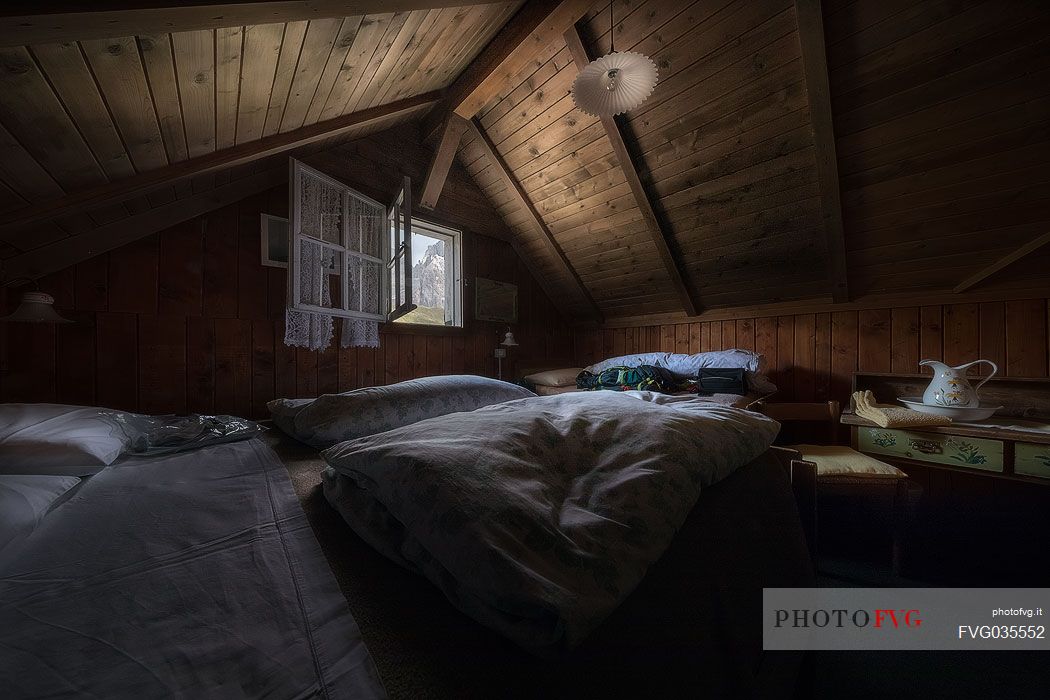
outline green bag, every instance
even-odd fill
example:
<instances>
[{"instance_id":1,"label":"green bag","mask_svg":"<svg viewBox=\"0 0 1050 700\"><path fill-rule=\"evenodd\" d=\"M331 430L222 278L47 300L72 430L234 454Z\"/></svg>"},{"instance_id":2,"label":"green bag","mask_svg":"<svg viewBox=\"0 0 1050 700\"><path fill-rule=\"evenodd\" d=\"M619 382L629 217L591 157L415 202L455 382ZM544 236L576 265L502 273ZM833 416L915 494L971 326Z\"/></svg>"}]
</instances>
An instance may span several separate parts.
<instances>
[{"instance_id":1,"label":"green bag","mask_svg":"<svg viewBox=\"0 0 1050 700\"><path fill-rule=\"evenodd\" d=\"M619 391L640 390L673 393L685 390L689 384L688 380L679 379L667 369L650 365L641 365L636 367L617 366L608 368L596 374L586 371L581 372L576 381L578 389Z\"/></svg>"}]
</instances>

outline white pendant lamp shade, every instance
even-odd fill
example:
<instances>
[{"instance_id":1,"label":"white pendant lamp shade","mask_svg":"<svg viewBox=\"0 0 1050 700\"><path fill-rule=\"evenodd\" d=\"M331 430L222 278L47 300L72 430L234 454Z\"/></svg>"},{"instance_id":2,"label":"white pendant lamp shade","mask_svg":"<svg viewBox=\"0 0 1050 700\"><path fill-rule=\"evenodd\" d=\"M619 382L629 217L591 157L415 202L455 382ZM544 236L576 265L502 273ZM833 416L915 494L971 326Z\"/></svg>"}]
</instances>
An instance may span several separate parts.
<instances>
[{"instance_id":1,"label":"white pendant lamp shade","mask_svg":"<svg viewBox=\"0 0 1050 700\"><path fill-rule=\"evenodd\" d=\"M506 346L517 346L518 344L512 332L508 330L505 335L501 345Z\"/></svg>"},{"instance_id":2,"label":"white pendant lamp shade","mask_svg":"<svg viewBox=\"0 0 1050 700\"><path fill-rule=\"evenodd\" d=\"M54 309L54 298L49 294L34 291L23 293L19 306L13 313L4 317L0 317L0 321L46 323L71 323L74 322L61 316Z\"/></svg>"},{"instance_id":3,"label":"white pendant lamp shade","mask_svg":"<svg viewBox=\"0 0 1050 700\"><path fill-rule=\"evenodd\" d=\"M658 81L658 71L654 62L647 56L633 52L614 52L593 61L582 69L573 83L572 94L576 106L583 111L596 117L609 117L626 112L639 106L651 95Z\"/></svg>"}]
</instances>

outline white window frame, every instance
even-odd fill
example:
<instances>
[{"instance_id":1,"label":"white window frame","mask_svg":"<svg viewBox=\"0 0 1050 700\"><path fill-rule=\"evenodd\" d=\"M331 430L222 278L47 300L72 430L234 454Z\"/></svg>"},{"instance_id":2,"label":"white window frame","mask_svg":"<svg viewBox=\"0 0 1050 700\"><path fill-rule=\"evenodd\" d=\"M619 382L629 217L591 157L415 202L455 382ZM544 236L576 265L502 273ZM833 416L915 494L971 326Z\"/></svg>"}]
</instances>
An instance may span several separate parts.
<instances>
[{"instance_id":1,"label":"white window frame","mask_svg":"<svg viewBox=\"0 0 1050 700\"><path fill-rule=\"evenodd\" d=\"M464 320L462 260L463 232L459 230L417 217L412 219L412 233L418 234L445 241L452 251L452 255L448 256L452 266L452 271L446 270L446 274L451 278L451 290L446 285L446 296L450 291L452 298L451 303L453 315L451 324L447 323L441 326L434 324L415 324L422 326L433 328L443 327L448 328L464 328ZM402 322L410 326L412 321ZM407 267L411 271L411 264Z\"/></svg>"},{"instance_id":2,"label":"white window frame","mask_svg":"<svg viewBox=\"0 0 1050 700\"><path fill-rule=\"evenodd\" d=\"M387 260L383 274L385 279L382 289L386 292L382 308L387 310L387 322L392 322L415 309L416 305L412 301L413 293L412 274L412 249L411 182L409 177L404 176L402 186L387 212ZM405 279L404 298L400 296L401 290L400 279L403 275Z\"/></svg>"},{"instance_id":3,"label":"white window frame","mask_svg":"<svg viewBox=\"0 0 1050 700\"><path fill-rule=\"evenodd\" d=\"M405 190L389 209L379 202L356 191L334 178L291 158L289 164L290 185L289 192L290 201L288 303L291 309L327 314L334 316L382 321L388 321L411 310L402 306L390 310L389 277L386 273L391 263L390 231L386 230L380 237L381 258L351 249L348 244L352 235L348 214L350 197L354 197L386 213L388 222L392 221L396 213L399 223L404 221L405 227L400 233L407 240L410 260L411 220L410 180L405 178ZM330 186L341 191L342 211L342 231L340 244L325 241L303 232L300 206L302 175L321 180ZM342 264L340 269L328 273L339 278L341 307L328 307L307 303L301 299L301 246L303 241L330 249L341 254ZM380 265L379 314L349 309L349 275L342 273L352 257ZM357 249L361 248L359 239Z\"/></svg>"}]
</instances>

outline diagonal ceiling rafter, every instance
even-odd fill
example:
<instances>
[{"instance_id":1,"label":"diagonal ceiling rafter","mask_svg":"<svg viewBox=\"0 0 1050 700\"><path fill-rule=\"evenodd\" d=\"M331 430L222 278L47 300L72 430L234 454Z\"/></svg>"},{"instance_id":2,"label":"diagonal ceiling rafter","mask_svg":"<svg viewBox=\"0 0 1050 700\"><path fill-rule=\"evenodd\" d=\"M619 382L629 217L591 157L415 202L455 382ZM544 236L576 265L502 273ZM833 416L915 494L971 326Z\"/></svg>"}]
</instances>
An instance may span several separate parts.
<instances>
[{"instance_id":1,"label":"diagonal ceiling rafter","mask_svg":"<svg viewBox=\"0 0 1050 700\"><path fill-rule=\"evenodd\" d=\"M845 239L837 155L833 122L821 2L820 0L795 0L795 11L814 138L817 172L820 186L832 297L835 302L849 301Z\"/></svg>"},{"instance_id":2,"label":"diagonal ceiling rafter","mask_svg":"<svg viewBox=\"0 0 1050 700\"><path fill-rule=\"evenodd\" d=\"M438 92L432 92L363 110L291 131L263 138L117 181L82 190L58 199L22 208L9 213L0 227L0 241L10 241L16 233L41 221L100 207L147 193L184 179L251 162L335 136L354 128L376 123L408 113L421 111L433 105L439 98Z\"/></svg>"},{"instance_id":3,"label":"diagonal ceiling rafter","mask_svg":"<svg viewBox=\"0 0 1050 700\"><path fill-rule=\"evenodd\" d=\"M167 228L279 185L287 180L287 167L282 165L204 192L187 197L93 229L88 232L43 246L4 261L2 267L3 279L37 278L62 269L81 261L135 241Z\"/></svg>"},{"instance_id":4,"label":"diagonal ceiling rafter","mask_svg":"<svg viewBox=\"0 0 1050 700\"><path fill-rule=\"evenodd\" d=\"M575 287L579 294L585 299L594 319L600 322L604 320L600 309L580 277L538 212L526 193L514 176L477 120L471 120L468 125L474 133L483 151L492 164L508 191L526 214L533 227L539 232L544 243L550 251L558 266Z\"/></svg>"},{"instance_id":5,"label":"diagonal ceiling rafter","mask_svg":"<svg viewBox=\"0 0 1050 700\"><path fill-rule=\"evenodd\" d=\"M641 181L637 168L624 139L623 130L614 117L601 117L600 123L616 157L619 167L626 179L666 272L687 316L695 316L700 308L690 291L686 282L686 276L671 249L672 237L659 220L650 197ZM582 70L591 60L577 28L574 24L565 31L564 38L577 68Z\"/></svg>"},{"instance_id":6,"label":"diagonal ceiling rafter","mask_svg":"<svg viewBox=\"0 0 1050 700\"><path fill-rule=\"evenodd\" d=\"M962 293L979 284L986 279L1050 243L1050 232L1047 232L1026 243L993 262L958 284L953 290L956 293Z\"/></svg>"},{"instance_id":7,"label":"diagonal ceiling rafter","mask_svg":"<svg viewBox=\"0 0 1050 700\"><path fill-rule=\"evenodd\" d=\"M455 157L460 142L469 125L467 121L454 113L449 113L440 142L432 160L425 179L420 197L420 203L424 208L431 209L435 208Z\"/></svg>"},{"instance_id":8,"label":"diagonal ceiling rafter","mask_svg":"<svg viewBox=\"0 0 1050 700\"><path fill-rule=\"evenodd\" d=\"M592 4L591 0L527 0L520 9L489 43L478 56L446 90L442 104L428 115L423 132L428 138L442 126L449 111L469 120L532 60L537 48L558 40L564 30L583 17Z\"/></svg>"}]
</instances>

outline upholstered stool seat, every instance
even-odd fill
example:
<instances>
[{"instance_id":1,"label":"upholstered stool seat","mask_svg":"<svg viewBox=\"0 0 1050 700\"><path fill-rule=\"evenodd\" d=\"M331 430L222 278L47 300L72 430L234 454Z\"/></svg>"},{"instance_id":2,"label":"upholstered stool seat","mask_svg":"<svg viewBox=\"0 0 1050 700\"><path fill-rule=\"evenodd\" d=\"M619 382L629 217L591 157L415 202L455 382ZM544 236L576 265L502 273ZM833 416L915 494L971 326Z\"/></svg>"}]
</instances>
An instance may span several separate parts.
<instances>
[{"instance_id":1,"label":"upholstered stool seat","mask_svg":"<svg viewBox=\"0 0 1050 700\"><path fill-rule=\"evenodd\" d=\"M827 505L837 499L848 499L854 503L883 504L889 502L893 546L892 555L893 572L899 575L905 532L910 514L909 482L907 474L896 467L842 445L795 444L787 448L800 453L802 459L816 465L815 504L819 511L822 500ZM803 403L763 404L759 410L783 423L804 422L823 424L829 442L836 443L838 436L839 402Z\"/></svg>"},{"instance_id":2,"label":"upholstered stool seat","mask_svg":"<svg viewBox=\"0 0 1050 700\"><path fill-rule=\"evenodd\" d=\"M822 477L842 476L888 478L900 479L907 478L906 474L898 468L857 451L847 446L799 444L789 447L800 452L805 460L816 464L818 484Z\"/></svg>"}]
</instances>

